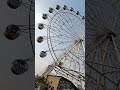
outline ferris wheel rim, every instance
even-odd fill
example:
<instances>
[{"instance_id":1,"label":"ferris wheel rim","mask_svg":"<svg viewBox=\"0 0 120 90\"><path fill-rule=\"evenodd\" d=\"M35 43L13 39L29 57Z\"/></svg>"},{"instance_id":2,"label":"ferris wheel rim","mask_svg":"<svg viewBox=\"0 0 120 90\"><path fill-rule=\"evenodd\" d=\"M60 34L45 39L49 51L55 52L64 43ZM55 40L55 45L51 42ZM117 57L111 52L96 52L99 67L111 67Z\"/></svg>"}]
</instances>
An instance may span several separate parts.
<instances>
[{"instance_id":1,"label":"ferris wheel rim","mask_svg":"<svg viewBox=\"0 0 120 90\"><path fill-rule=\"evenodd\" d=\"M29 24L29 35L31 46L33 54L35 55L35 52L33 44L31 32L30 27L31 29L30 25L31 27L31 10L33 2L32 1L34 0L31 0L30 3L29 9L30 7L29 12L29 22L28 20Z\"/></svg>"},{"instance_id":2,"label":"ferris wheel rim","mask_svg":"<svg viewBox=\"0 0 120 90\"><path fill-rule=\"evenodd\" d=\"M44 28L48 29L47 30L47 38L43 38L47 40L48 50L42 51L40 53L40 57L42 58L46 57L46 53L49 52L51 59L52 64L48 65L45 69L45 70L41 75L41 76L45 76L51 74L53 74L63 76L74 83L77 87L81 87L80 86L84 88L83 83L84 85L84 59L85 55L83 55L84 53L84 49L82 44L84 44L85 43L80 43L84 41L84 29L85 21L84 23L85 18L80 15L79 11L76 12L72 9L65 9L65 7L64 6L64 11L62 7L61 9L54 12L52 11L55 9L51 8L50 7L49 13L51 14L52 12L52 15L50 15L45 13L44 12L42 17L45 21L46 19L48 20L48 24L41 24L37 27L41 30ZM66 29L65 31L71 32L69 33L65 33L70 37L71 33L72 34L74 35L74 38L72 37L68 40L69 39L65 39L63 42L62 40L64 36L65 35L61 35L65 32L61 30L59 34L55 32L55 36L54 34L49 34L51 33L50 30L52 28L57 30L59 27L60 24L63 25L63 30ZM55 47L55 43L56 44L60 42L62 42L65 43L66 44L58 45L58 47ZM59 54L59 51L61 55L60 56L56 54L56 53L57 49ZM62 39L57 41L58 42L54 41L60 38L61 36L62 38ZM59 24L58 26L54 22L54 25L52 25L54 21ZM52 43L51 41L54 37L55 39ZM66 43L65 42L69 41L71 43L69 44ZM61 19L62 22L60 23L58 23L60 20L61 17ZM68 25L68 26L68 28L65 27L65 25L66 23L66 26ZM65 18L66 17L65 21L63 18ZM54 29L52 32L54 33ZM53 46L53 42L54 44L54 48ZM65 47L65 50L61 50L64 49ZM78 36L76 36L77 33ZM39 40L42 41L42 40L43 39ZM60 18L56 18L59 17L60 17ZM56 26L57 28L54 27ZM72 26L72 30L71 28ZM50 45L52 44L52 46ZM61 16L62 15L64 16ZM68 16L70 17L67 17ZM78 22L80 23L77 23ZM72 31L73 30L75 31ZM83 38L80 38L81 37Z\"/></svg>"},{"instance_id":3,"label":"ferris wheel rim","mask_svg":"<svg viewBox=\"0 0 120 90\"><path fill-rule=\"evenodd\" d=\"M120 37L116 35L120 35L118 34L118 27L119 25L118 26L116 25L117 28L116 31L113 32L110 32L112 31L111 28L113 29L113 25L114 23L112 24L112 23L109 23L110 21L114 21L116 15L117 16L117 10L120 10L118 9L119 7L118 7L118 4L114 2L115 0L114 1L113 0L111 1L112 3L110 3L110 1L107 0L107 1L106 0L104 5L107 4L106 7L108 8L109 7L109 9L107 10L107 12L105 13L106 9L105 8L103 8L103 5L101 5L95 8L95 7L92 7L92 5L91 4L93 4L94 3L95 4L96 2L95 2L92 0L92 3L91 2L86 2L90 4L92 8L91 11L90 10L88 10L91 13L91 17L93 15L93 17L95 17L95 19L97 22L99 22L100 25L102 21L101 22L98 21L98 19L101 19L102 18L103 21L104 21L104 23L106 26L103 26L103 27L106 27L103 29L104 30L99 33L98 36L103 35L104 36L106 35L108 37L106 38L98 46L97 45L93 52L92 52L93 53L93 57L92 54L90 53L91 55L89 56L89 59L91 59L91 60L86 61L86 65L87 65L87 67L91 68L91 69L88 69L88 72L91 70L91 73L89 74L89 76L88 76L90 78L90 76L94 77L92 74L92 72L96 72L96 75L94 79L98 76L101 75L105 78L105 81L107 81L104 83L109 82L109 83L112 83L112 88L114 84L115 86L119 86L117 85L118 84L118 79L120 79L118 76L119 74L118 70L117 72L112 73L114 69L116 67L116 68L119 67L120 65L118 61L116 61L117 60L117 56L115 54L116 51L112 51L116 49L113 49L113 47L115 47L114 43L115 44L114 40L115 41L116 38L116 43L118 47L117 47L119 51L120 49L118 45L120 45L120 43L117 43L117 39L119 39ZM95 26L91 26L91 27L88 26L87 30L89 31L87 34L88 36L86 39L88 38L88 41L89 41L90 38L91 42L88 42L89 45L91 44L92 47L92 44L95 44L95 45L98 43L98 41L100 41L98 38L98 37L96 37L97 36L97 31L100 31L97 28L96 31L94 30L95 33L93 33L93 35L91 33L88 33L92 31L91 29L93 29L93 27L95 28ZM107 54L106 54L106 62L104 63L103 62L100 62L100 60L102 60L102 58L100 59L100 58L96 58L99 59L99 61L94 58L93 58L94 57L94 55L97 57L98 56L100 57L100 55L102 54L103 51L102 51L103 49L97 50L98 49L100 48L100 45L102 47L105 46L107 44L105 41L107 41L107 39L111 41L109 43L110 45L108 45L108 47L107 46L108 50L107 50ZM93 79L89 79L89 81L86 81L88 84L90 81L91 80L91 83L92 81L95 83L96 83L96 82L99 83L99 86L101 82L100 81L95 81ZM104 70L101 72L100 70L99 70L100 66L104 66L105 68L104 68L105 70ZM112 10L110 12L113 11L113 12L116 12L114 14L110 14L109 16L108 14L105 14L109 12L109 10ZM104 16L100 18L100 16L98 15L98 13L102 16L102 13L99 12L104 12L105 13ZM98 9L98 13L95 13L94 14L92 13L92 10L94 12L96 11L96 9ZM106 72L108 71L109 72L111 71L111 73L105 74L105 70L106 70ZM105 28L108 26L110 27L110 30L108 30ZM91 19L90 16L88 16L88 20ZM95 22L94 21L91 21L92 22L92 24L95 24ZM89 22L86 19L87 23L89 26L90 24L88 24ZM96 43L94 42L94 39L96 38ZM90 9L88 4L87 8L88 7L87 9ZM94 54L96 50L96 53L99 53L99 55L98 54ZM116 77L116 79L115 78L110 78L110 77ZM95 15L99 16L96 18ZM105 20L108 20L109 17L109 22ZM107 19L104 19L105 17L107 17ZM94 59L94 62L92 61L92 59ZM97 4L100 4L97 2ZM101 4L104 2L101 2ZM100 11L100 9L103 11ZM104 49L107 49L104 47ZM96 80L99 79L97 78ZM116 2L118 1L116 0ZM109 2L108 4L107 2ZM114 7L112 5L114 5ZM102 9L100 7L102 7ZM103 9L105 9L104 11ZM117 24L119 24L119 22ZM106 32L106 31L108 31L108 32ZM97 39L99 40L97 41ZM115 60L115 62L113 62ZM104 72L103 74L102 72ZM108 77L106 77L107 75ZM102 87L101 85L100 87ZM99 34L102 33L102 34ZM112 34L109 34L112 33ZM97 19L97 18L99 18ZM118 18L118 19L120 19ZM110 25L112 25L110 26ZM105 31L105 30L107 30ZM105 33L107 33L105 34ZM102 39L102 38L100 37ZM102 50L100 51L100 50ZM91 58L90 57L91 56ZM115 62L117 62L115 63ZM92 63L94 63L92 64ZM108 69L110 69L108 70ZM107 15L108 15L108 16ZM106 24L107 23L107 24ZM98 26L98 25L97 25ZM109 28L108 28L109 29ZM105 33L104 33L105 32ZM93 36L94 35L94 36ZM92 38L93 37L93 38ZM92 41L93 40L93 41ZM119 41L119 40L118 40ZM93 42L93 43L92 43ZM102 44L103 43L103 44ZM112 45L113 44L113 45ZM99 52L98 52L99 51ZM100 54L101 53L101 54ZM103 64L102 64L103 63ZM112 63L112 64L111 64ZM117 64L116 64L117 63ZM100 64L101 64L101 65ZM112 67L111 67L112 66ZM98 68L97 68L98 67ZM88 73L87 73L88 74ZM109 76L108 75L109 75ZM105 86L106 87L106 86ZM116 87L117 88L117 87Z\"/></svg>"},{"instance_id":4,"label":"ferris wheel rim","mask_svg":"<svg viewBox=\"0 0 120 90\"><path fill-rule=\"evenodd\" d=\"M82 20L82 16L81 15L76 15L76 12L75 11L69 12L69 9L66 10L60 10L56 12L51 19L47 27L47 44L48 44L48 48L49 48L50 53L52 57L55 62L56 59L58 59L57 55L54 52L53 48L52 48L51 38L50 37L52 37L50 36L50 31L49 30L51 26L51 24L54 19L55 16L61 13L68 13L76 17L77 18L84 24L84 20ZM49 43L49 39L50 39L50 43ZM51 48L52 48L52 51L51 51ZM53 52L53 54L52 53ZM63 11L63 12L62 12ZM79 16L80 16L80 17ZM54 55L53 55L54 54ZM54 57L55 56L55 57Z\"/></svg>"}]
</instances>

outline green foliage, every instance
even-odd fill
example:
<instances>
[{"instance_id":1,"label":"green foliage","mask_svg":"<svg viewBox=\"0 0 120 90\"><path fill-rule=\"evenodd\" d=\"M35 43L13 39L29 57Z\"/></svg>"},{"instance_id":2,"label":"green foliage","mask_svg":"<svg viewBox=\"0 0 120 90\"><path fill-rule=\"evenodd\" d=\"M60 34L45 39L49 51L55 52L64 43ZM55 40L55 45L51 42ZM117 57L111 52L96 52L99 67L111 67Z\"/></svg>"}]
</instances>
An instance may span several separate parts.
<instances>
[{"instance_id":1,"label":"green foliage","mask_svg":"<svg viewBox=\"0 0 120 90\"><path fill-rule=\"evenodd\" d=\"M37 88L39 86L43 87L41 88L46 88L46 84L47 80L45 77L41 77L37 75L35 77L35 88Z\"/></svg>"}]
</instances>

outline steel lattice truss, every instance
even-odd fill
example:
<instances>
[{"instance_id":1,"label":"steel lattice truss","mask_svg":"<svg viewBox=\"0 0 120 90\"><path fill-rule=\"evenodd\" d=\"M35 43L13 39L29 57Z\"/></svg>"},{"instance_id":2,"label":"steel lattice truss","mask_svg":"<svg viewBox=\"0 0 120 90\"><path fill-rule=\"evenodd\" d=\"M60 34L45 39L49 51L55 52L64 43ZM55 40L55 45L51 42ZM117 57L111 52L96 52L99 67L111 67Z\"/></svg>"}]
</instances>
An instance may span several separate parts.
<instances>
[{"instance_id":1,"label":"steel lattice truss","mask_svg":"<svg viewBox=\"0 0 120 90\"><path fill-rule=\"evenodd\" d=\"M84 20L84 16L81 16L78 11L76 13L72 7L70 8L65 5L62 7L61 7L58 5L56 5L56 8L51 8L50 6L49 10L48 10L50 14L43 14L42 18L49 21L47 25L45 24L40 23L38 27L40 29L46 28L47 30L47 37L39 36L37 40L40 44L45 38L47 41L49 50L41 51L40 56L42 58L43 58L47 55L48 51L51 55L53 59L53 62L43 71L41 76L46 76L51 73L60 76L62 76L70 80L71 81L80 88L84 88L84 80L85 74L84 68L85 50L84 46L85 42L84 40L85 40L84 34L85 30Z\"/></svg>"},{"instance_id":2,"label":"steel lattice truss","mask_svg":"<svg viewBox=\"0 0 120 90\"><path fill-rule=\"evenodd\" d=\"M85 59L86 67L86 90L119 90L120 84L120 62L120 49L119 51L120 45L120 29L120 1L118 0L86 0L86 24L85 22L86 28L86 34L85 32L86 38L86 61Z\"/></svg>"}]
</instances>

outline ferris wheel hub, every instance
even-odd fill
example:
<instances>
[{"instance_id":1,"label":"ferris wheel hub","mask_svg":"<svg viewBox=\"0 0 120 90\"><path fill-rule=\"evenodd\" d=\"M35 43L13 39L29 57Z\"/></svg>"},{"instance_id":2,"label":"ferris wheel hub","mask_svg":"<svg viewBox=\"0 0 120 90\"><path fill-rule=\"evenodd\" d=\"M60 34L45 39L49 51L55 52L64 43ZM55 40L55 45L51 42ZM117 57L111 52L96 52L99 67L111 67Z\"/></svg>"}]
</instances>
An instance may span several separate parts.
<instances>
[{"instance_id":1,"label":"ferris wheel hub","mask_svg":"<svg viewBox=\"0 0 120 90\"><path fill-rule=\"evenodd\" d=\"M112 31L107 33L107 35L108 33L107 38L111 39L109 40L112 41L112 37L116 37L117 35L113 32Z\"/></svg>"},{"instance_id":2,"label":"ferris wheel hub","mask_svg":"<svg viewBox=\"0 0 120 90\"><path fill-rule=\"evenodd\" d=\"M76 37L74 43L76 43L74 44L79 43L83 41L80 37Z\"/></svg>"},{"instance_id":3,"label":"ferris wheel hub","mask_svg":"<svg viewBox=\"0 0 120 90\"><path fill-rule=\"evenodd\" d=\"M80 84L81 82L80 78L85 79L83 78L82 78L84 70L81 68L80 68L82 64L84 67L84 61L82 62L80 59L84 60L84 53L85 50L84 45L85 41L84 34L84 17L81 16L79 11L76 12L72 7L70 8L65 5L61 7L58 4L55 9L50 7L48 11L50 13L54 13L51 15L44 13L43 14L42 18L48 20L49 22L49 24L44 24L40 23L38 27L38 28L42 30L45 26L49 26L45 28L47 28L47 42L49 50L43 51L40 52L40 57L43 58L47 56L47 54L51 54L51 58L53 58L53 63L48 66L47 66L45 71L44 72L41 76L46 76L52 73L53 73L56 75L63 76L69 80L71 80L76 86L80 85L80 87L82 87L84 86ZM44 38L40 36L37 40L39 43L43 42ZM82 56L79 55L81 54ZM75 25L76 23L76 27ZM79 26L80 24L80 28ZM81 77L80 75L81 73Z\"/></svg>"},{"instance_id":4,"label":"ferris wheel hub","mask_svg":"<svg viewBox=\"0 0 120 90\"><path fill-rule=\"evenodd\" d=\"M108 32L109 37L110 36L112 36L116 37L117 36L114 32L110 31L112 32Z\"/></svg>"},{"instance_id":5,"label":"ferris wheel hub","mask_svg":"<svg viewBox=\"0 0 120 90\"><path fill-rule=\"evenodd\" d=\"M103 29L107 32L104 33L111 37L112 36L116 37L115 31L114 33L111 29L107 28L105 28Z\"/></svg>"},{"instance_id":6,"label":"ferris wheel hub","mask_svg":"<svg viewBox=\"0 0 120 90\"><path fill-rule=\"evenodd\" d=\"M112 36L115 37L117 36L115 32L108 30L110 31L104 32L97 32L93 41L99 41L102 37L107 36L108 39L109 37L110 41Z\"/></svg>"}]
</instances>

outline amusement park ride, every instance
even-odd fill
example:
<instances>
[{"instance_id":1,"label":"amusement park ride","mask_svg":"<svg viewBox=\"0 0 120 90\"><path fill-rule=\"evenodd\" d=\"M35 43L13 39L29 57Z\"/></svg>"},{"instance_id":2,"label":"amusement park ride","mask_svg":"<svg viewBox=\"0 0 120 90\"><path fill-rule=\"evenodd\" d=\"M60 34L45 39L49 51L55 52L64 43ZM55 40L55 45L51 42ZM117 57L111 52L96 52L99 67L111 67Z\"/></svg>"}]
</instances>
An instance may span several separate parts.
<instances>
[{"instance_id":1,"label":"amusement park ride","mask_svg":"<svg viewBox=\"0 0 120 90\"><path fill-rule=\"evenodd\" d=\"M38 27L41 30L46 29L47 31L47 37L39 36L37 40L38 43L42 43L45 40L47 40L48 48L50 49L43 51L40 52L40 57L42 58L46 57L48 53L51 54L53 61L49 66L46 66L46 69L41 72L42 73L41 76L46 76L54 72L54 74L58 75L59 76L63 76L73 82L76 86L80 88L84 88L85 74L84 68L85 66L85 33L84 35L85 29L85 20L84 16L81 16L78 10L77 12L71 7L67 7L65 4L62 8L60 5L56 5L55 9L50 7L48 11L51 14L49 15L44 13L42 17L44 20L48 20L50 22L47 24L40 23ZM20 7L26 7L27 10L28 8L28 25L14 24L10 24L6 27L6 31L4 33L5 37L10 40L16 40L19 36L20 38L21 33L28 34L28 38L29 38L28 42L30 42L31 50L32 48L33 55L26 59L15 59L12 63L11 67L11 71L16 75L20 75L27 71L29 67L28 62L34 62L35 60L34 56L35 56L34 46L32 38L34 35L35 29L34 25L35 26L32 22L34 12L34 8L35 2L34 4L33 0L24 0L26 1L20 0L8 0L7 3L8 6L12 9L16 9Z\"/></svg>"},{"instance_id":2,"label":"amusement park ride","mask_svg":"<svg viewBox=\"0 0 120 90\"><path fill-rule=\"evenodd\" d=\"M37 40L39 44L40 43L41 43L45 40L47 40L48 48L50 49L43 51L40 52L40 57L42 58L46 57L48 53L50 53L52 57L53 61L50 65L45 68L41 73L41 76L46 76L50 74L53 74L58 76L62 76L73 82L78 88L84 88L85 74L85 69L84 71L85 65L85 26L85 20L84 16L81 16L79 12L80 11L73 11L75 10L71 7L68 7L65 5L61 7L60 5L56 5L56 7L54 8L50 7L48 11L50 13L48 14L44 13L42 17L44 20L48 20L48 24L39 23L38 28L41 30L47 30L47 37L43 36L39 36Z\"/></svg>"},{"instance_id":3,"label":"amusement park ride","mask_svg":"<svg viewBox=\"0 0 120 90\"><path fill-rule=\"evenodd\" d=\"M86 90L119 90L120 88L120 74L119 70L120 64L120 49L119 51L120 41L119 32L120 32L119 28L120 22L119 23L120 17L120 1L118 0L110 0L112 1L106 0L86 0L86 9L85 26L86 30L85 35L86 44L85 63L86 78L85 79L85 86Z\"/></svg>"},{"instance_id":4,"label":"amusement park ride","mask_svg":"<svg viewBox=\"0 0 120 90\"><path fill-rule=\"evenodd\" d=\"M37 42L40 43L47 41L48 49L40 52L40 57L42 58L47 57L48 54L50 54L52 58L52 60L51 64L44 69L40 74L41 76L45 76L45 77L50 74L53 74L58 76L62 76L73 82L78 88L82 89L97 90L119 90L120 88L120 72L119 74L120 66L120 37L119 33L120 25L119 19L120 21L120 1L118 0L86 0L86 17L80 15L79 11L75 11L72 7L67 7L66 5L62 6L58 5L57 4L55 8L50 7L48 10L49 14L45 13L44 12L42 18L48 22L47 24L39 23L38 28L41 30L45 30L47 31L46 36L40 36L37 38ZM26 2L22 0L8 0L7 5L12 9L16 9L23 6L27 8L28 10L28 25L15 24L11 24L6 27L6 31L4 33L5 37L10 40L14 40L20 36L23 32L28 34L29 39L32 50L33 55L26 59L15 59L12 63L11 69L14 74L18 75L22 74L28 70L28 62L35 61L34 59L35 54L33 42L32 38L34 35L35 29L34 25L35 26L32 22L32 14L34 14L34 5L35 3L31 0L25 0Z\"/></svg>"}]
</instances>

